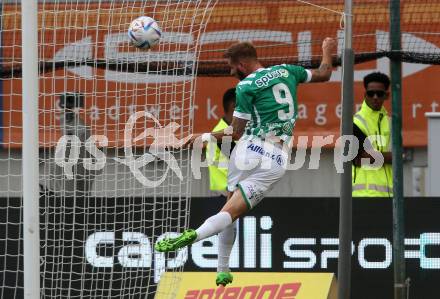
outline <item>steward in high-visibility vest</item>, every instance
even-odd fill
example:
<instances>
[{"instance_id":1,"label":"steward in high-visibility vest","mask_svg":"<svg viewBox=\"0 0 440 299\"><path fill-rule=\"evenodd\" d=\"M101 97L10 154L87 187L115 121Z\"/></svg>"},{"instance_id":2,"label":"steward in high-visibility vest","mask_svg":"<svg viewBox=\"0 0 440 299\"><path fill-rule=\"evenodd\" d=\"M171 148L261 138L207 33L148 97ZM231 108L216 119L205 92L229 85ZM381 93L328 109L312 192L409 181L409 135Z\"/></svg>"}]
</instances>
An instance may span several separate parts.
<instances>
[{"instance_id":1,"label":"steward in high-visibility vest","mask_svg":"<svg viewBox=\"0 0 440 299\"><path fill-rule=\"evenodd\" d=\"M209 142L206 148L206 160L211 162L208 165L209 174L210 182L210 191L225 191L226 193L228 168L227 169L228 161L228 157L221 152L221 142L217 143ZM229 126L222 118L217 124L211 132L221 131Z\"/></svg>"},{"instance_id":2,"label":"steward in high-visibility vest","mask_svg":"<svg viewBox=\"0 0 440 299\"><path fill-rule=\"evenodd\" d=\"M212 142L208 142L206 149L206 158L209 163L208 166L210 182L210 190L225 196L227 195L227 179L228 171L227 167L228 165L229 155L233 148L233 144L231 145L229 153L223 153L221 150L221 140L217 140L217 143ZM221 131L229 126L232 120L233 112L235 108L235 88L230 88L223 94L223 103L224 115L213 129L212 132Z\"/></svg>"},{"instance_id":3,"label":"steward in high-visibility vest","mask_svg":"<svg viewBox=\"0 0 440 299\"><path fill-rule=\"evenodd\" d=\"M358 155L353 162L352 173L352 193L353 197L392 197L393 193L393 185L391 147L391 130L390 121L387 111L383 106L383 102L388 98L389 93L387 92L390 82L388 76L381 73L374 73L367 75L364 79L365 95L365 99L359 112L355 114L353 120L354 124L353 128L353 132L359 141L359 151ZM378 167L376 159L379 155L383 156L383 164ZM363 165L361 163L361 158L370 158L370 162Z\"/></svg>"}]
</instances>

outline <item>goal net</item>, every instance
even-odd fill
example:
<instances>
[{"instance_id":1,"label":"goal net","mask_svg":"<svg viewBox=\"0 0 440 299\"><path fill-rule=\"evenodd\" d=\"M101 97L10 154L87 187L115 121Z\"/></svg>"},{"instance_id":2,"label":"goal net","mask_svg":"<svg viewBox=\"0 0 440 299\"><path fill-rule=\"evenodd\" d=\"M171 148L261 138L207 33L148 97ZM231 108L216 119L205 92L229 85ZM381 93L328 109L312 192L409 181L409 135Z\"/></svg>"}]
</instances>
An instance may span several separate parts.
<instances>
[{"instance_id":1,"label":"goal net","mask_svg":"<svg viewBox=\"0 0 440 299\"><path fill-rule=\"evenodd\" d=\"M297 63L306 67L316 67L319 63L322 40L328 36L338 37L338 54L343 48L342 1L330 0L302 1L291 0L269 1L226 0L129 0L40 0L38 9L39 55L39 140L40 184L40 271L42 298L153 298L161 274L165 271L180 271L191 252L185 249L173 254L162 254L154 252L154 243L168 233L179 232L188 226L192 180L189 151L158 146L155 153L150 146L159 138L165 143L173 143L172 135L180 140L194 132L194 123L207 121L194 116L208 109L204 98L196 102L199 89L208 89L217 95L224 93L226 84L218 85L216 79L199 80L201 76L211 77L228 76L229 70L222 55L227 47L236 41L250 41L255 44L263 64ZM20 0L2 0L0 6L0 298L23 298L23 257L21 152L22 140L22 108L29 99L22 99L22 91L21 4ZM360 80L367 70L376 69L388 73L388 57L399 57L405 64L403 70L415 72L422 68L411 63L438 64L440 60L440 5L437 1L419 0L402 0L402 51L397 53L390 51L389 16L389 1L354 0L353 45L358 65L354 80ZM159 45L150 51L139 51L128 44L127 29L130 22L140 15L152 16L158 22L163 34ZM173 297L179 281L177 274L163 297ZM307 135L317 128L313 124L303 129L299 123L295 134ZM315 98L330 90L323 87L309 92ZM160 135L166 127L174 134ZM339 67L334 73L333 80L341 75ZM340 66L340 56L335 56L335 65Z\"/></svg>"},{"instance_id":2,"label":"goal net","mask_svg":"<svg viewBox=\"0 0 440 299\"><path fill-rule=\"evenodd\" d=\"M188 226L189 202L191 190L187 150L176 151L163 145L192 134L192 107L200 36L204 31L215 1L39 1L38 11L39 87L39 145L40 177L35 179L40 181L40 257L41 298L152 298L161 274L166 270L179 271L186 260L187 250L168 255L153 252L154 243L167 232L178 232ZM23 297L22 188L20 174L21 162L22 128L21 109L28 99L21 98L21 38L21 3L17 1L1 1L1 26L2 118L2 182L0 250L0 298L19 298ZM143 14L156 19L163 33L159 45L150 51L141 51L130 45L127 33L130 22ZM170 285L171 297L177 286ZM171 131L163 136L167 127Z\"/></svg>"}]
</instances>

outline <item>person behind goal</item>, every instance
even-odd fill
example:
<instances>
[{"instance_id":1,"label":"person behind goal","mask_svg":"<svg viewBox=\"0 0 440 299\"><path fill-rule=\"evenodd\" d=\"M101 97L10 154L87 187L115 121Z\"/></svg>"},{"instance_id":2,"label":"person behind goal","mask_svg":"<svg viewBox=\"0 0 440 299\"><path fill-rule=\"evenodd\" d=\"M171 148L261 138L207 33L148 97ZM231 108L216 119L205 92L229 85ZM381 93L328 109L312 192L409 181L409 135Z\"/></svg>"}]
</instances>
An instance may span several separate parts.
<instances>
[{"instance_id":1,"label":"person behind goal","mask_svg":"<svg viewBox=\"0 0 440 299\"><path fill-rule=\"evenodd\" d=\"M331 38L325 38L322 44L322 60L318 69L308 70L300 66L284 64L264 68L258 59L255 47L246 41L231 46L224 55L231 70L231 74L240 80L236 88L236 105L231 126L219 132L199 134L193 135L189 142L190 146L197 138L201 138L204 142L210 140L222 140L223 136L231 135L237 143L231 155L228 167L228 194L227 201L220 212L210 217L197 229L188 229L176 238L168 238L158 242L155 246L156 251L165 252L173 251L217 234L219 238L218 257L218 264L216 284L225 286L233 280L229 267L229 259L235 238L235 220L257 205L273 184L280 180L285 173L288 154L288 145L291 139L297 116L297 87L299 83L316 82L324 82L329 80L332 72L332 53L336 44L335 40Z\"/></svg>"}]
</instances>

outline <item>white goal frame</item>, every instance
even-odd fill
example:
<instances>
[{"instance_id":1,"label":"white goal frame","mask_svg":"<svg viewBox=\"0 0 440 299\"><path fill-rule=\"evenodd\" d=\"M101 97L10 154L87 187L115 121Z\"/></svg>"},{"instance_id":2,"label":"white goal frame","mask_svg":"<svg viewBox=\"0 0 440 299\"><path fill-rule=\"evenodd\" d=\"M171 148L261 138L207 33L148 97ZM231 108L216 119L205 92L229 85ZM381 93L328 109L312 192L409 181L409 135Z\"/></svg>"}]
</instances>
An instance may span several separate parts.
<instances>
[{"instance_id":1,"label":"white goal frame","mask_svg":"<svg viewBox=\"0 0 440 299\"><path fill-rule=\"evenodd\" d=\"M27 299L36 299L40 298L40 247L39 224L39 176L38 153L39 149L38 130L38 98L39 92L38 81L39 77L38 72L38 0L22 0L21 4L22 12L22 35L27 37L22 39L22 66L23 70L22 89L23 108L22 112L23 126L22 164L23 182L23 234L24 254L23 258L24 274L24 297Z\"/></svg>"}]
</instances>

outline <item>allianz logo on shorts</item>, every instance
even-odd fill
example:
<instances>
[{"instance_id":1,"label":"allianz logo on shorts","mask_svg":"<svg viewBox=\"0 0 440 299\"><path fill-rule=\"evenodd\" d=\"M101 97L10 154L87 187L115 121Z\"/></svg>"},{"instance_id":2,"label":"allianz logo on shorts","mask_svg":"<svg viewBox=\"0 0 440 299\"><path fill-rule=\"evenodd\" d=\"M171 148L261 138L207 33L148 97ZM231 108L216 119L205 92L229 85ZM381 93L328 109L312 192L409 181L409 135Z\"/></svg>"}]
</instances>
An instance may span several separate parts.
<instances>
[{"instance_id":1,"label":"allianz logo on shorts","mask_svg":"<svg viewBox=\"0 0 440 299\"><path fill-rule=\"evenodd\" d=\"M281 77L286 77L286 79L289 75L288 71L284 69L280 69L268 73L263 76L255 81L255 83L257 86L258 87L268 86L269 82L274 79Z\"/></svg>"},{"instance_id":2,"label":"allianz logo on shorts","mask_svg":"<svg viewBox=\"0 0 440 299\"><path fill-rule=\"evenodd\" d=\"M269 158L275 161L276 161L277 164L281 166L284 164L284 160L281 154L273 154L267 151L262 147L258 145L252 143L248 145L247 148L248 149L255 152L260 154L265 157Z\"/></svg>"}]
</instances>

